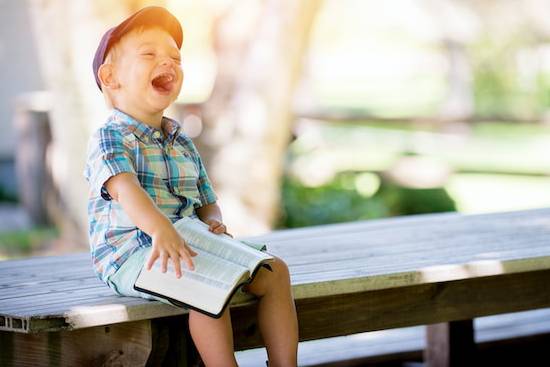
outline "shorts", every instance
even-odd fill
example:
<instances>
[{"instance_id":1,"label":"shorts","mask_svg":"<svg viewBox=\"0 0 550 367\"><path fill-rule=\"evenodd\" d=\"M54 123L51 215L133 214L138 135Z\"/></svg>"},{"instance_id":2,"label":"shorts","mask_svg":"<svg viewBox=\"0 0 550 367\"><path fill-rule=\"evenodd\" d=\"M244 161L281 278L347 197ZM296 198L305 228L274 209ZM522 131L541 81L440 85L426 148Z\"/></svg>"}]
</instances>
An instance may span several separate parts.
<instances>
[{"instance_id":1,"label":"shorts","mask_svg":"<svg viewBox=\"0 0 550 367\"><path fill-rule=\"evenodd\" d=\"M172 305L168 300L135 290L133 286L145 262L153 248L149 247L147 248L141 248L131 255L124 263L107 281L107 283L112 290L119 295L123 296L138 297L150 300L157 300Z\"/></svg>"}]
</instances>

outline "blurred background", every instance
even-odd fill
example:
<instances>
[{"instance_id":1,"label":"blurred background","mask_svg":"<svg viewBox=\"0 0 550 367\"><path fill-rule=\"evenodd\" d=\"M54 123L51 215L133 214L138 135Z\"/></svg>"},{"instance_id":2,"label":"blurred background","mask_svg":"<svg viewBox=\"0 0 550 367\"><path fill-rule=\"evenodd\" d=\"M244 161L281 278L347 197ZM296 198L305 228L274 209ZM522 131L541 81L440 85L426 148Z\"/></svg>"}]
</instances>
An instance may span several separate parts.
<instances>
[{"instance_id":1,"label":"blurred background","mask_svg":"<svg viewBox=\"0 0 550 367\"><path fill-rule=\"evenodd\" d=\"M312 0L290 1L260 0L149 1L67 0L0 0L0 64L2 87L0 91L0 259L71 252L87 250L87 184L82 175L88 137L109 115L91 72L92 57L103 32L145 5L164 5L181 20L186 35L182 50L185 79L180 98L165 114L180 120L203 156L230 231L239 237L279 229L420 213L455 211L469 214L550 206L550 0Z\"/></svg>"}]
</instances>

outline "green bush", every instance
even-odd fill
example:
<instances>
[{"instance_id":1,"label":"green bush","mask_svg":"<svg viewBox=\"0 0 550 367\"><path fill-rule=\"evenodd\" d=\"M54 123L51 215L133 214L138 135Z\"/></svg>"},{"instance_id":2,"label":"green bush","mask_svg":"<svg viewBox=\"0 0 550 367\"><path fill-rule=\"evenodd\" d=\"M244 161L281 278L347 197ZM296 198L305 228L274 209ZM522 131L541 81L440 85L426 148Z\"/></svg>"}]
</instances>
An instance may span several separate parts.
<instances>
[{"instance_id":1,"label":"green bush","mask_svg":"<svg viewBox=\"0 0 550 367\"><path fill-rule=\"evenodd\" d=\"M340 173L334 180L327 184L319 187L306 187L297 180L289 177L284 178L282 188L282 214L278 224L278 228L291 228L334 223L378 218L391 216L450 211L456 210L454 201L443 188L427 189L411 189L383 183L375 194L371 197L366 197L358 193L354 186L355 173Z\"/></svg>"},{"instance_id":2,"label":"green bush","mask_svg":"<svg viewBox=\"0 0 550 367\"><path fill-rule=\"evenodd\" d=\"M387 206L389 212L391 216L400 215L406 215L430 213L441 212L456 211L456 206L455 202L450 196L445 188L430 188L420 189L403 187L389 183L383 183L373 198L380 200Z\"/></svg>"},{"instance_id":3,"label":"green bush","mask_svg":"<svg viewBox=\"0 0 550 367\"><path fill-rule=\"evenodd\" d=\"M299 181L285 176L282 188L282 216L278 226L284 228L290 228L367 219L382 217L387 215L386 207L377 199L368 199L361 195L354 189L350 187L349 181L354 177L348 174L337 175L335 180L323 186L311 188L303 186Z\"/></svg>"},{"instance_id":4,"label":"green bush","mask_svg":"<svg viewBox=\"0 0 550 367\"><path fill-rule=\"evenodd\" d=\"M59 236L59 231L54 227L38 227L33 229L23 230L19 230L4 232L0 232L0 258L5 257L13 258L29 256L34 251L41 248L45 244L53 240Z\"/></svg>"}]
</instances>

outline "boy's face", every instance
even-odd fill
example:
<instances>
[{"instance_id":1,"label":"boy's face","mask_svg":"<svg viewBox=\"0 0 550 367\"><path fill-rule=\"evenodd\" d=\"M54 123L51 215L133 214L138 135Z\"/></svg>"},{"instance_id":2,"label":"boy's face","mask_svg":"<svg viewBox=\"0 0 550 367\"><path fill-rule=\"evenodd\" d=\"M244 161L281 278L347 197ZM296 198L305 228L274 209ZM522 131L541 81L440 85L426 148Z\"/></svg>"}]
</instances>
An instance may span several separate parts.
<instances>
[{"instance_id":1,"label":"boy's face","mask_svg":"<svg viewBox=\"0 0 550 367\"><path fill-rule=\"evenodd\" d=\"M117 86L112 91L114 97L115 107L121 108L125 112L138 115L154 115L163 112L178 96L181 89L183 78L180 52L176 43L169 33L159 28L152 28L139 31L134 30L125 35L116 46L117 47L113 71Z\"/></svg>"}]
</instances>

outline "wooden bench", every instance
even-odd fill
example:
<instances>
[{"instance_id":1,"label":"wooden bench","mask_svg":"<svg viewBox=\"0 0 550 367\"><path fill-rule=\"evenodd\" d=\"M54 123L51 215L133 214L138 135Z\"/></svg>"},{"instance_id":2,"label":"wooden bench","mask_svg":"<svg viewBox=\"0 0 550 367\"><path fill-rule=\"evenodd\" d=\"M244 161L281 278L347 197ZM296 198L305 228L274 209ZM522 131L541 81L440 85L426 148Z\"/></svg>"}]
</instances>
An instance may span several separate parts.
<instances>
[{"instance_id":1,"label":"wooden bench","mask_svg":"<svg viewBox=\"0 0 550 367\"><path fill-rule=\"evenodd\" d=\"M301 341L356 333L417 325L428 325L425 358L431 366L472 365L475 355L472 319L481 316L550 307L550 208L523 211L466 216L454 213L401 217L278 231L254 239L268 242L270 251L286 260L289 265L299 318ZM196 354L186 330L186 311L156 302L116 296L93 276L88 253L0 262L0 362L1 366L148 365L192 365ZM231 310L236 349L241 350L262 345L255 317L256 301L252 298L233 299Z\"/></svg>"}]
</instances>

